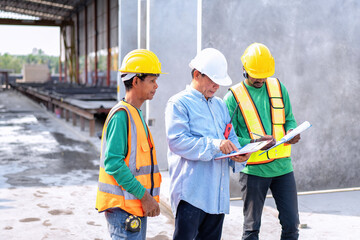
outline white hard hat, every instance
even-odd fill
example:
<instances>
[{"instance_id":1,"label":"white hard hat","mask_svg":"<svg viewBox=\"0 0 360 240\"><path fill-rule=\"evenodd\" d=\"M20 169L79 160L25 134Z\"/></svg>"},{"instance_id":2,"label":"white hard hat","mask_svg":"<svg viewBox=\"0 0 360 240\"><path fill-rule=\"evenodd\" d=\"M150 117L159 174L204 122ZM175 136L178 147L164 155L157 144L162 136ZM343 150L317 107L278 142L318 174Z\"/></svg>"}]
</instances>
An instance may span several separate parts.
<instances>
[{"instance_id":1,"label":"white hard hat","mask_svg":"<svg viewBox=\"0 0 360 240\"><path fill-rule=\"evenodd\" d=\"M212 48L206 48L196 55L196 56L189 64L190 68L195 69L202 73L207 75L212 81L219 85L224 86L228 86L232 84L232 80L227 73L227 62L225 57L219 50Z\"/></svg>"}]
</instances>

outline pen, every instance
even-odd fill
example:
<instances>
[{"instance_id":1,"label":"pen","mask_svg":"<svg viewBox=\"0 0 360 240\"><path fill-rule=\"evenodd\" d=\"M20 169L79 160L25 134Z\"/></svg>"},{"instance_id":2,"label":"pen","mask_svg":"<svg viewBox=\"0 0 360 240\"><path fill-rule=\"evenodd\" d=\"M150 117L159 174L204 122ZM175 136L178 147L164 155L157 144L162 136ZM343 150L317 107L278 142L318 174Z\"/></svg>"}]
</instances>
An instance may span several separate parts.
<instances>
[{"instance_id":1,"label":"pen","mask_svg":"<svg viewBox=\"0 0 360 240\"><path fill-rule=\"evenodd\" d=\"M250 133L252 134L260 137L265 137L263 136L262 135L251 132Z\"/></svg>"}]
</instances>

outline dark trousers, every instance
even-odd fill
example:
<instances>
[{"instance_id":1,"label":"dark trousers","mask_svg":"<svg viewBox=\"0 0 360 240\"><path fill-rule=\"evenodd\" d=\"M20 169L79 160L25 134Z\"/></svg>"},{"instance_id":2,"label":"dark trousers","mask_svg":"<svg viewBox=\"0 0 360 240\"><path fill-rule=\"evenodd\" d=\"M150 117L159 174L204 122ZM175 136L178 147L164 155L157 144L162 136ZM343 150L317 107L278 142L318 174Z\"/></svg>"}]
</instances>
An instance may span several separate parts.
<instances>
[{"instance_id":1,"label":"dark trousers","mask_svg":"<svg viewBox=\"0 0 360 240\"><path fill-rule=\"evenodd\" d=\"M278 177L268 178L260 177L243 173L240 173L240 177L241 191L244 204L243 209L244 218L243 235L242 240L249 240L258 239L261 222L261 217L266 196L268 189L270 189L276 204L279 214L278 218L279 218L282 229L281 240L290 239L298 239L299 235L298 230L299 220L297 196L296 184L293 172L286 174Z\"/></svg>"},{"instance_id":2,"label":"dark trousers","mask_svg":"<svg viewBox=\"0 0 360 240\"><path fill-rule=\"evenodd\" d=\"M176 240L194 240L192 239L201 240L219 240L221 239L223 220L224 222L224 214L209 214L200 209L193 206L185 201L181 200L177 208L177 212L175 220L175 229L173 239Z\"/></svg>"}]
</instances>

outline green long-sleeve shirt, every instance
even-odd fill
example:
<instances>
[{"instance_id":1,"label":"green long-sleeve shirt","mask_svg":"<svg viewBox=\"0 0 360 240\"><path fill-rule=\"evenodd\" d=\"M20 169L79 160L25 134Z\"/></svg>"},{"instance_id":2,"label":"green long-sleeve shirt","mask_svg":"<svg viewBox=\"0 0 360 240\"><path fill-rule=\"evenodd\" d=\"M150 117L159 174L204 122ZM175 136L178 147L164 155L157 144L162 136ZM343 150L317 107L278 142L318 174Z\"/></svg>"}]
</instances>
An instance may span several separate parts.
<instances>
[{"instance_id":1,"label":"green long-sleeve shirt","mask_svg":"<svg viewBox=\"0 0 360 240\"><path fill-rule=\"evenodd\" d=\"M244 173L264 177L273 177L280 176L293 171L293 168L290 157L286 158L277 159L269 163L254 165L247 165L243 170ZM265 84L260 88L251 87L245 83L245 85L248 90L251 97L255 104L267 135L272 135L271 113L269 99ZM239 108L238 107L232 121L233 127L238 137L239 142L241 146L248 144L251 140L243 117ZM293 115L290 101L288 93L284 85L280 82L285 108L285 115L286 121L284 126L286 132L290 129L294 129L297 125ZM231 117L237 105L235 97L230 90L225 96L224 100L229 110Z\"/></svg>"},{"instance_id":2,"label":"green long-sleeve shirt","mask_svg":"<svg viewBox=\"0 0 360 240\"><path fill-rule=\"evenodd\" d=\"M132 194L139 199L141 199L145 193L146 190L143 186L134 176L126 164L124 160L128 152L128 118L127 114L124 110L120 110L113 115L108 124L107 129L106 136L107 144L105 152L105 158L104 162L105 168L106 173L113 176L117 183L121 186L128 192ZM142 120L146 133L148 134L144 119L142 115L141 110L137 109Z\"/></svg>"}]
</instances>

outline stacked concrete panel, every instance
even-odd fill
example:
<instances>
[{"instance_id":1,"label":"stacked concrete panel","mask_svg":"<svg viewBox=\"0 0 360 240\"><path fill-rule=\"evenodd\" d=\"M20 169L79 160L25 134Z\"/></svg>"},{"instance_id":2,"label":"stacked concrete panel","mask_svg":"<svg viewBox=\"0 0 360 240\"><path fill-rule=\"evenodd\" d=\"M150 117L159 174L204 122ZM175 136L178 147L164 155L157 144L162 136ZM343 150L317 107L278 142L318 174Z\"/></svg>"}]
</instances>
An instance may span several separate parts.
<instances>
[{"instance_id":1,"label":"stacked concrete panel","mask_svg":"<svg viewBox=\"0 0 360 240\"><path fill-rule=\"evenodd\" d=\"M25 64L23 65L22 74L23 78L21 79L17 79L16 82L27 83L42 83L46 82L50 80L50 71L47 65L45 64Z\"/></svg>"}]
</instances>

